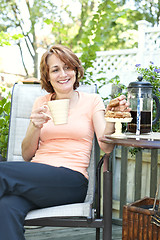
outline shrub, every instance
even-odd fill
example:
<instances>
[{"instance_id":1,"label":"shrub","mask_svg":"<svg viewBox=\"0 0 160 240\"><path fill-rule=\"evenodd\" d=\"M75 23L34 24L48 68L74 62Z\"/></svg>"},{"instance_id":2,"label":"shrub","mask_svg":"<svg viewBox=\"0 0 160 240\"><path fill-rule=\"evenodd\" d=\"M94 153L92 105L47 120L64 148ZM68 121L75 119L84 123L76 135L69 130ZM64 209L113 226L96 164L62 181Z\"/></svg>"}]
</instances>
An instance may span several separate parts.
<instances>
[{"instance_id":1,"label":"shrub","mask_svg":"<svg viewBox=\"0 0 160 240\"><path fill-rule=\"evenodd\" d=\"M8 136L9 127L10 113L11 102L10 97L10 93L6 93L8 94L0 100L0 153L3 158L6 159L7 152ZM4 88L1 90L4 92L7 90Z\"/></svg>"},{"instance_id":2,"label":"shrub","mask_svg":"<svg viewBox=\"0 0 160 240\"><path fill-rule=\"evenodd\" d=\"M140 64L136 64L136 70L141 76L142 74L143 79L149 82L150 82L153 87L153 94L157 96L159 99L160 101L160 67L157 67L154 63L150 61L150 64L148 68L141 67L141 65ZM153 131L159 131L160 125L160 120L154 125L153 126ZM156 111L156 106L154 102L153 107L153 118L155 117Z\"/></svg>"}]
</instances>

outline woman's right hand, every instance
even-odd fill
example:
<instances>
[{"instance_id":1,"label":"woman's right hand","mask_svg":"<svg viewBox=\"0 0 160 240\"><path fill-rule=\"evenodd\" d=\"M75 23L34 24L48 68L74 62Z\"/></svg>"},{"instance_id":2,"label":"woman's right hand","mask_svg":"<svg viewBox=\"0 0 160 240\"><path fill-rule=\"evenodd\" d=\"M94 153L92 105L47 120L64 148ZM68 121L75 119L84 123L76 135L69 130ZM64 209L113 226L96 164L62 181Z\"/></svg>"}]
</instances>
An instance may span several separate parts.
<instances>
[{"instance_id":1,"label":"woman's right hand","mask_svg":"<svg viewBox=\"0 0 160 240\"><path fill-rule=\"evenodd\" d=\"M43 105L43 106L38 108L32 112L30 118L32 123L34 127L41 129L42 128L44 123L48 122L48 120L52 119L44 113L46 113L48 109L47 105Z\"/></svg>"},{"instance_id":2,"label":"woman's right hand","mask_svg":"<svg viewBox=\"0 0 160 240\"><path fill-rule=\"evenodd\" d=\"M35 154L37 150L39 143L40 134L40 130L43 126L43 124L47 122L50 118L49 116L44 115L47 111L48 108L46 103L43 106L36 109L32 111L30 118L31 120L29 126L27 130L26 135L22 142L22 155L24 160L26 161L30 161Z\"/></svg>"}]
</instances>

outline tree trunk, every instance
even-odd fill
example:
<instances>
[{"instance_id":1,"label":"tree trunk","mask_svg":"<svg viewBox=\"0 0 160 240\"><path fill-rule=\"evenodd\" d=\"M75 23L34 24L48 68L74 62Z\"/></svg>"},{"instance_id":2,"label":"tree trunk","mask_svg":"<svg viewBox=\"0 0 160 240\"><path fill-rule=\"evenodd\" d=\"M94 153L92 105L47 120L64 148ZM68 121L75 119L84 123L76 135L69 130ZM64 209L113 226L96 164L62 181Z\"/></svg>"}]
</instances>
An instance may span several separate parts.
<instances>
[{"instance_id":1,"label":"tree trunk","mask_svg":"<svg viewBox=\"0 0 160 240\"><path fill-rule=\"evenodd\" d=\"M28 71L25 64L23 56L23 53L21 48L20 43L16 44L18 45L20 52L22 62L26 75L29 76Z\"/></svg>"}]
</instances>

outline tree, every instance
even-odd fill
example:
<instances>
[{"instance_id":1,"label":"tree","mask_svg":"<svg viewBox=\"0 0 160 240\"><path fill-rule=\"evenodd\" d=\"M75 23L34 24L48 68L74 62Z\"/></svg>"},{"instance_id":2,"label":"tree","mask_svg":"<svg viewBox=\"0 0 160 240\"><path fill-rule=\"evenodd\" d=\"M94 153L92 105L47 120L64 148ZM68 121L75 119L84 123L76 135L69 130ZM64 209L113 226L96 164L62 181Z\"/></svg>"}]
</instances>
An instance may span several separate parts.
<instances>
[{"instance_id":1,"label":"tree","mask_svg":"<svg viewBox=\"0 0 160 240\"><path fill-rule=\"evenodd\" d=\"M125 32L125 34L129 28L134 29L137 27L135 21L132 24L132 20L138 18L137 20L140 20L141 15L137 12L129 9L125 9L118 5L118 2L109 0L103 0L101 4L99 4L97 12L93 16L91 20L87 25L83 27L83 32L82 37L79 42L81 46L81 50L82 54L81 59L84 65L86 75L84 80L84 82L89 80L94 82L92 75L94 74L90 71L93 67L94 61L96 57L96 51L107 50L117 49L131 47L136 43L134 42L130 43L130 46L123 35L121 38L121 34ZM105 83L105 79L99 78L100 86L101 88ZM132 14L132 19L129 18L130 14ZM86 70L89 69L89 71ZM129 37L129 32L128 35Z\"/></svg>"},{"instance_id":2,"label":"tree","mask_svg":"<svg viewBox=\"0 0 160 240\"><path fill-rule=\"evenodd\" d=\"M44 21L46 18L46 16L51 18L55 15L56 7L51 0L40 0L42 1L36 0L32 1L26 0L1 0L0 11L0 15L1 23L0 30L5 27L8 33L13 31L19 34L23 35L23 39L16 39L16 43L19 47L23 65L27 76L30 75L26 66L26 61L24 51L24 44L33 62L34 70L33 76L37 77L38 73L37 74L38 55L37 51L39 44L37 37L38 26L40 25L42 29L44 25Z\"/></svg>"},{"instance_id":3,"label":"tree","mask_svg":"<svg viewBox=\"0 0 160 240\"><path fill-rule=\"evenodd\" d=\"M77 45L81 39L83 34L83 29L89 22L92 19L93 15L93 14L95 7L97 1L93 0L92 1L84 0L79 0L79 1L81 5L81 12L78 20L79 24L76 24L80 26L79 27L77 34L74 37L70 42L70 46L72 47Z\"/></svg>"},{"instance_id":4,"label":"tree","mask_svg":"<svg viewBox=\"0 0 160 240\"><path fill-rule=\"evenodd\" d=\"M27 76L29 75L27 67L27 61L25 57L24 50L24 44L27 49L32 61L33 61L34 71L33 75L37 78L38 72L37 74L38 55L37 51L39 47L47 49L52 43L58 43L67 45L70 47L74 48L77 44L78 39L80 39L82 32L82 28L88 18L88 16L94 8L95 0L90 1L86 0L79 0L81 5L81 10L80 19L78 15L75 17L69 9L69 5L65 4L65 6L63 0L59 9L52 0L32 0L2 0L0 7L0 17L2 24L0 26L0 30L5 28L7 32L15 31L23 35L23 39L17 39L16 42L19 48L23 65ZM46 34L48 36L40 36L39 29L46 28L48 24L51 28L51 32ZM69 21L66 22L63 16L67 14ZM76 50L80 49L75 47Z\"/></svg>"},{"instance_id":5,"label":"tree","mask_svg":"<svg viewBox=\"0 0 160 240\"><path fill-rule=\"evenodd\" d=\"M135 10L136 10L143 15L143 19L151 23L152 23L153 27L154 25L158 25L160 20L160 0L134 0L134 4ZM122 5L128 2L128 0L121 0L120 3Z\"/></svg>"},{"instance_id":6,"label":"tree","mask_svg":"<svg viewBox=\"0 0 160 240\"><path fill-rule=\"evenodd\" d=\"M79 4L78 7L80 10L78 15L76 16L72 13L74 12L69 9L69 4L64 4L64 2L62 2L61 7L59 12L54 19L46 19L46 23L51 26L54 36L56 43L62 44L66 45L74 50L74 51L79 52L81 48L79 46L81 38L83 34L83 29L89 22L92 19L96 5L98 5L97 1L95 0L87 1L89 0L78 0ZM68 18L68 21L62 16L65 15L67 14Z\"/></svg>"},{"instance_id":7,"label":"tree","mask_svg":"<svg viewBox=\"0 0 160 240\"><path fill-rule=\"evenodd\" d=\"M69 7L71 6L63 1L61 1L61 5L58 6L56 1L50 0L1 0L0 11L0 18L1 22L0 27L0 31L5 31L8 33L14 33L23 35L23 38L17 39L14 41L19 47L22 59L22 61L27 77L29 74L27 64L28 59L25 58L24 45L27 49L33 63L34 71L33 75L37 78L38 60L38 55L37 50L41 47L47 49L52 43L58 43L66 45L72 48L76 52L83 52L83 58L86 62L85 67L90 63L94 61L95 56L95 51L130 48L135 47L137 44L133 38L134 32L137 28L136 21L143 19L146 15L144 15L141 9L136 10L126 9L124 4L128 0L101 0L99 4L96 0L79 0L80 15L75 16ZM43 36L40 35L40 29L46 29L46 27L50 27L50 32ZM135 3L140 4L140 0L135 0ZM155 10L160 5L154 4ZM68 17L69 20L65 20L64 15ZM153 0L148 1L153 3ZM76 0L72 0L73 3ZM97 12L95 8L95 7L97 7Z\"/></svg>"},{"instance_id":8,"label":"tree","mask_svg":"<svg viewBox=\"0 0 160 240\"><path fill-rule=\"evenodd\" d=\"M9 45L11 45L11 43L14 39L15 40L19 39L23 37L23 35L19 34L15 34L11 36L11 35L2 31L0 33L0 46Z\"/></svg>"},{"instance_id":9,"label":"tree","mask_svg":"<svg viewBox=\"0 0 160 240\"><path fill-rule=\"evenodd\" d=\"M151 23L152 23L153 26L157 24L158 26L160 19L160 0L149 0L151 1L146 0L142 1L138 0L135 0L135 6L137 10L138 8L140 12L143 12L144 19Z\"/></svg>"}]
</instances>

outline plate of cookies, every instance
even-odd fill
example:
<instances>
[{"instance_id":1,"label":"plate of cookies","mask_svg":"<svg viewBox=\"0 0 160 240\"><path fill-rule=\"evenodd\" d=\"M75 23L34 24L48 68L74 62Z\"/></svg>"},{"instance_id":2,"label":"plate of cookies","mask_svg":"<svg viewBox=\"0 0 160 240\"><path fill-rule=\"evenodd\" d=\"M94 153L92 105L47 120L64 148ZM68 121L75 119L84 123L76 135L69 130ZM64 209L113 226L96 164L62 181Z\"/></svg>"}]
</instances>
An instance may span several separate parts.
<instances>
[{"instance_id":1,"label":"plate of cookies","mask_svg":"<svg viewBox=\"0 0 160 240\"><path fill-rule=\"evenodd\" d=\"M105 114L105 118L107 122L114 122L115 124L115 133L114 133L110 136L124 136L126 135L122 133L122 123L124 123L131 122L132 120L131 113L127 111L119 111L113 110L115 111L109 110L107 110ZM114 99L112 100L111 100L109 104L109 108L111 109L118 106L119 105L119 101L118 99Z\"/></svg>"}]
</instances>

